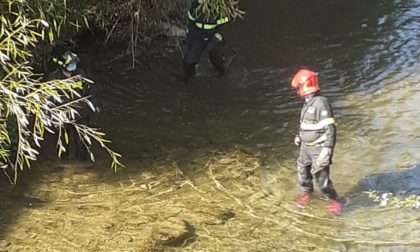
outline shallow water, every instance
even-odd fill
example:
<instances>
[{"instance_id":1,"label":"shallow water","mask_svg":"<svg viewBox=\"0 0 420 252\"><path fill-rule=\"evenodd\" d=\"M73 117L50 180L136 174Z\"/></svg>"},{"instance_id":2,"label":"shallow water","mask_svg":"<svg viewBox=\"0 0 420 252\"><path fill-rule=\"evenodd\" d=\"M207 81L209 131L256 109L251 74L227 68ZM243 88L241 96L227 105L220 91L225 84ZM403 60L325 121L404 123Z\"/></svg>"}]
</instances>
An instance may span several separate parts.
<instances>
[{"instance_id":1,"label":"shallow water","mask_svg":"<svg viewBox=\"0 0 420 252\"><path fill-rule=\"evenodd\" d=\"M108 170L105 154L100 152L95 169L87 169L81 164L71 163L60 168L52 157L48 157L27 175L28 185L14 190L1 207L0 250L72 251L77 250L128 251L145 251L153 248L171 251L418 251L420 247L419 208L382 208L366 196L366 191L390 192L403 196L420 194L419 170L420 127L418 123L420 100L420 1L277 1L273 0L261 2L243 0L242 4L247 13L246 18L228 26L225 32L228 55L232 48L237 54L226 77L218 79L204 54L201 62L198 77L190 86L182 86L170 73L182 71L179 52L169 53L166 59L143 62L135 69L129 69L129 60L108 62L113 56L108 53L86 55L95 63L92 67L93 77L99 85L98 93L102 108L100 124L113 141L112 147L125 155L123 160L127 167L115 174ZM289 202L299 193L293 168L298 149L292 144L302 102L289 87L291 76L302 65L318 71L322 92L332 104L338 123L338 139L331 175L338 191L351 201L341 217L332 218L325 214L326 201L316 198L308 209L296 210ZM163 236L182 224L184 220L187 239L162 242ZM255 172L244 171L245 167L255 168ZM213 166L216 175L209 173Z\"/></svg>"}]
</instances>

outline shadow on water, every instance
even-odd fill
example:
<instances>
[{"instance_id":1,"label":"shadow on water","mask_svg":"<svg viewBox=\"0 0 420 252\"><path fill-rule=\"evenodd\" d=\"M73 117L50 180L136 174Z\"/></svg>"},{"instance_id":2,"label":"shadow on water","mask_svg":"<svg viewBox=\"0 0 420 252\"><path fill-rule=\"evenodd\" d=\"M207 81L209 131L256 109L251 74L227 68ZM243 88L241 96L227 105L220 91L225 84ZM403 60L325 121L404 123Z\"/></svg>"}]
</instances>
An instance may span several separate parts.
<instances>
[{"instance_id":1,"label":"shadow on water","mask_svg":"<svg viewBox=\"0 0 420 252\"><path fill-rule=\"evenodd\" d=\"M30 196L25 193L30 186L36 186L37 182L36 175L32 177L33 173L29 170L20 173L20 176L25 177L25 179L20 179L19 177L19 182L14 186L10 183L9 179L5 176L0 176L0 214L0 241L2 241L7 234L14 225L21 215L28 209L35 209L43 206L47 201L34 197ZM7 244L0 244L6 247L9 245Z\"/></svg>"},{"instance_id":2,"label":"shadow on water","mask_svg":"<svg viewBox=\"0 0 420 252\"><path fill-rule=\"evenodd\" d=\"M12 245L12 242L8 242L5 237L16 228L17 222L27 209L35 209L43 206L46 202L42 200L25 195L21 192L25 189L19 189L20 192L12 192L1 190L0 193L9 195L6 197L1 197L0 199L2 202L0 206L0 211L2 212L0 216L0 245L2 249L6 248Z\"/></svg>"},{"instance_id":3,"label":"shadow on water","mask_svg":"<svg viewBox=\"0 0 420 252\"><path fill-rule=\"evenodd\" d=\"M418 178L420 177L420 165L416 165L415 167L403 171L374 174L370 175L358 182L358 183L355 187L348 191L347 195L350 197L350 203L346 208L345 214L349 214L350 212L364 208L368 208L377 207L385 199L378 199L379 201L375 202L373 198L368 196L368 192L373 192L380 197L384 194L392 193L392 195L402 199L413 195L420 196L420 182Z\"/></svg>"},{"instance_id":4,"label":"shadow on water","mask_svg":"<svg viewBox=\"0 0 420 252\"><path fill-rule=\"evenodd\" d=\"M93 170L90 162L67 161L61 161L54 155L56 152L54 148L53 136L47 136L40 153L40 160L32 164L31 169L27 169L18 172L17 183L13 185L10 181L14 179L14 174L9 172L8 176L1 174L0 179L0 247L6 248L10 245L4 238L11 232L18 230L20 225L16 224L20 217L38 209L48 206L54 198L52 192L42 187L45 183L58 183L66 181L66 177L70 177L75 174L80 174L82 177L87 171L91 173L103 173L104 171L100 167L106 165L101 161L98 162L96 171ZM32 233L34 239L36 236L36 232Z\"/></svg>"}]
</instances>

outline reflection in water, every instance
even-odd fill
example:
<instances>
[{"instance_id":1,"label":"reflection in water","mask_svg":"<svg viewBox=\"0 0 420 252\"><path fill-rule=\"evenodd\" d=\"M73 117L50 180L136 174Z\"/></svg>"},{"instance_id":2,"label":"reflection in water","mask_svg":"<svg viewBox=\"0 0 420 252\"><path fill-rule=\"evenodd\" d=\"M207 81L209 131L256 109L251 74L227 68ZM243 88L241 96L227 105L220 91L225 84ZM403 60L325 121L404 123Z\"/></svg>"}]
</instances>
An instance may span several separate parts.
<instances>
[{"instance_id":1,"label":"reflection in water","mask_svg":"<svg viewBox=\"0 0 420 252\"><path fill-rule=\"evenodd\" d=\"M247 13L246 19L229 26L226 33L228 43L239 53L225 79L215 78L210 64L203 59L199 70L200 76L191 86L183 87L168 73L168 62L155 63L151 71L133 72L117 65L96 64L95 76L103 104L102 124L119 152L124 153L128 169L114 175L76 169L63 174L54 171L43 176L33 194L44 201L32 210L23 210L22 216L10 210L2 218L11 217L16 223L8 223L8 232L0 230L0 238L23 244L31 233L63 232L85 242L85 247L73 243L72 237L63 236L55 245L64 243L66 248L100 249L109 244L118 244L112 237L120 237L127 248L134 248L136 230L160 220L153 212L159 210L155 202L165 202L167 208L159 213L166 218L194 213L199 215L195 221L187 220L189 226L195 222L193 242L188 241L185 250L203 249L199 244L209 244L208 251L230 251L240 248L251 251L323 251L327 248L340 251L403 251L420 249L419 209L386 209L378 207L365 197L361 190L395 190L382 180L391 174L408 194L418 194L418 167L420 140L419 112L420 88L420 2L407 0L393 1L306 1L302 0L284 1L271 0L259 2L243 0L243 6ZM292 143L297 126L301 104L289 87L290 78L299 66L307 66L319 72L321 92L331 100L338 122L338 140L332 173L338 191L351 199L344 216L333 219L325 216L325 202L316 198L310 208L299 211L288 203L296 194L294 164L297 150ZM205 185L216 183L206 180L208 174L202 169L210 154L217 156L213 150L241 149L245 153L257 154L262 160L262 181L243 184L227 179L229 194ZM187 184L178 183L159 176L159 169L168 165L174 178L182 174ZM205 208L216 208L212 222L200 222ZM170 71L179 71L179 58L168 59ZM156 187L165 192L158 197L146 189ZM261 196L261 184L265 192L273 192L268 196ZM98 213L110 219L98 221ZM54 188L66 189L65 193L56 192ZM98 240L86 230L101 236ZM0 242L0 248L13 246ZM232 216L221 221L217 216ZM67 211L71 218L64 220ZM124 216L128 212L136 214Z\"/></svg>"}]
</instances>

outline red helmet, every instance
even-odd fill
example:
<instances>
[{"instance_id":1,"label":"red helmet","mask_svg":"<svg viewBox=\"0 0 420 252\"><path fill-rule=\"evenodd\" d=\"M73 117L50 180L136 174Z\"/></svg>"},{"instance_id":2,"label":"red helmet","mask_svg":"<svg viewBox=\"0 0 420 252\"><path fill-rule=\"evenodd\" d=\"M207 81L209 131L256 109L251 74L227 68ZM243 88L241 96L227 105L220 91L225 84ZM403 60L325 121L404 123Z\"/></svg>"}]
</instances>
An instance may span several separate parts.
<instances>
[{"instance_id":1,"label":"red helmet","mask_svg":"<svg viewBox=\"0 0 420 252\"><path fill-rule=\"evenodd\" d=\"M320 90L318 84L318 82L317 73L314 72L307 69L300 69L295 75L291 83L292 88L296 89L298 90L298 94L303 97L309 95L315 94Z\"/></svg>"}]
</instances>

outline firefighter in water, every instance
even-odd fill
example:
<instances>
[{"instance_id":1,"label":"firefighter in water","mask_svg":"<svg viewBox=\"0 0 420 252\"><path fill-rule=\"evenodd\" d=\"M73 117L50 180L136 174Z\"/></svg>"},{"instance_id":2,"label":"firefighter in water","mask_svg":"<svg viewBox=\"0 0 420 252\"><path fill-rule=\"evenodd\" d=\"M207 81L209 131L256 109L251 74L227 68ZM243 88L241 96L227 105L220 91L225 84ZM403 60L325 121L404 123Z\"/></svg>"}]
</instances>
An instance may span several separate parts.
<instances>
[{"instance_id":1,"label":"firefighter in water","mask_svg":"<svg viewBox=\"0 0 420 252\"><path fill-rule=\"evenodd\" d=\"M319 90L317 73L306 69L302 69L296 73L291 83L292 88L296 89L299 96L305 100L300 117L300 128L298 133L295 137L295 145L300 146L300 152L297 161L297 172L299 185L303 193L295 202L297 206L304 207L310 202L311 196L314 189L313 184L314 179L318 188L330 201L328 209L331 214L336 215L341 213L343 205L343 199L339 197L333 185L330 175L330 167L336 140L336 125L332 109L326 98L322 96L318 95Z\"/></svg>"},{"instance_id":2,"label":"firefighter in water","mask_svg":"<svg viewBox=\"0 0 420 252\"><path fill-rule=\"evenodd\" d=\"M57 70L47 75L47 80L61 80L71 78L76 78L75 89L81 97L74 97L74 99L79 99L82 97L86 97L91 102L95 109L93 112L88 104L84 103L77 104L76 108L79 115L76 115L75 121L77 124L89 126L93 121L94 116L93 113L98 113L99 109L97 106L93 91L93 84L82 79L86 76L83 70L79 68L80 59L76 54L68 50L67 50L56 58L53 58L53 62L59 66ZM75 151L74 156L77 160L86 161L88 158L88 148L81 138L76 130L72 125L68 124L63 126L69 136L73 138L66 142L63 136L62 142L66 150L67 151L62 152L60 158L65 160L70 158L70 142L73 141ZM64 102L69 102L68 100Z\"/></svg>"},{"instance_id":3,"label":"firefighter in water","mask_svg":"<svg viewBox=\"0 0 420 252\"><path fill-rule=\"evenodd\" d=\"M183 60L184 66L184 80L187 81L191 79L196 73L196 67L203 52L207 47L209 54L210 60L220 76L226 73L226 68L225 59L223 53L223 46L225 42L223 37L220 32L222 26L229 22L229 17L219 15L208 17L202 12L202 7L206 0L193 0L193 1L188 12L188 22L187 45L188 47Z\"/></svg>"}]
</instances>

